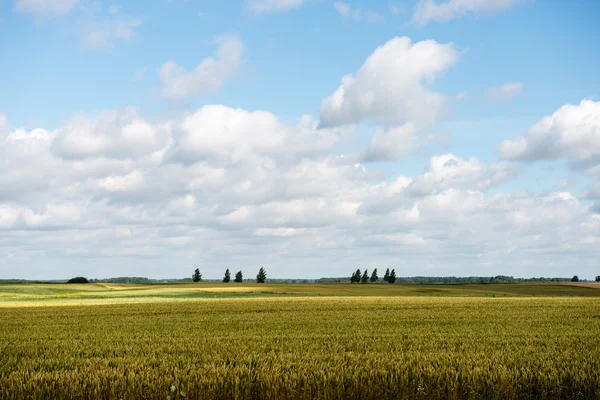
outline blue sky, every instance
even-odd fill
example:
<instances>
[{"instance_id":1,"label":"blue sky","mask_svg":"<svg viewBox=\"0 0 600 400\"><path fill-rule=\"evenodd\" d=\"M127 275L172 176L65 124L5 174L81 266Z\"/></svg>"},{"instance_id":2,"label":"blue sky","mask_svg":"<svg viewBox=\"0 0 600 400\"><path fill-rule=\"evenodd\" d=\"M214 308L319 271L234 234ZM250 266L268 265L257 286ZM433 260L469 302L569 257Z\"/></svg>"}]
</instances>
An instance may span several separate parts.
<instances>
[{"instance_id":1,"label":"blue sky","mask_svg":"<svg viewBox=\"0 0 600 400\"><path fill-rule=\"evenodd\" d=\"M600 243L600 81L597 77L600 3L593 1L478 0L358 1L300 0L253 0L218 2L202 0L159 0L154 2L63 0L48 3L35 0L0 1L1 90L0 105L0 207L0 248L7 256L0 260L0 277L33 277L42 279L65 278L75 274L97 277L121 275L186 276L193 265L200 265L205 276L218 278L224 268L241 263L251 271L265 265L274 277L340 276L359 267L395 267L400 275L551 275L592 277L600 273L597 247Z\"/></svg>"}]
</instances>

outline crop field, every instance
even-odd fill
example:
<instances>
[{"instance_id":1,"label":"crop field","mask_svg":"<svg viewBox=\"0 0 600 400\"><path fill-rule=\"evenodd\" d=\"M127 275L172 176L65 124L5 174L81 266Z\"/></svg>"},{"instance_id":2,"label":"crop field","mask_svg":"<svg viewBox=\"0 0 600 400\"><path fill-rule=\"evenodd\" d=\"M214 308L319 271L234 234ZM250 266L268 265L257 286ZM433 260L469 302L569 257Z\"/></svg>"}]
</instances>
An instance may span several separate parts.
<instances>
[{"instance_id":1,"label":"crop field","mask_svg":"<svg viewBox=\"0 0 600 400\"><path fill-rule=\"evenodd\" d=\"M228 283L203 282L201 283L136 285L132 284L0 284L0 307L94 304L162 302L227 298L333 296L390 296L487 297L512 297L535 296L566 297L600 297L600 283L588 283L576 285L568 284L399 284L392 285L386 284L282 284Z\"/></svg>"},{"instance_id":2,"label":"crop field","mask_svg":"<svg viewBox=\"0 0 600 400\"><path fill-rule=\"evenodd\" d=\"M330 295L261 297L197 298L186 301L157 301L120 304L39 306L37 302L24 307L0 306L0 399L88 399L92 398L223 399L267 398L272 399L436 399L600 399L600 298L583 296L573 287L575 295L559 297L490 296L467 293L462 297L395 295L384 296ZM120 292L148 288L121 288ZM262 290L278 285L266 285Z\"/></svg>"}]
</instances>

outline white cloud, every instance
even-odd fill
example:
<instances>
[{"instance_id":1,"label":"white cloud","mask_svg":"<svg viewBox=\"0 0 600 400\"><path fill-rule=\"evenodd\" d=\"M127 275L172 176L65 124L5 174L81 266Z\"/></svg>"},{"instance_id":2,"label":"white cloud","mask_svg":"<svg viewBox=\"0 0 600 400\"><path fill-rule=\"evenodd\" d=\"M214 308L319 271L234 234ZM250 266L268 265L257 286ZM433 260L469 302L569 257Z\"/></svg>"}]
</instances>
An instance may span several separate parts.
<instances>
[{"instance_id":1,"label":"white cloud","mask_svg":"<svg viewBox=\"0 0 600 400\"><path fill-rule=\"evenodd\" d=\"M33 15L38 18L46 18L63 16L67 14L78 4L79 0L16 0L15 5L15 10L20 13Z\"/></svg>"},{"instance_id":2,"label":"white cloud","mask_svg":"<svg viewBox=\"0 0 600 400\"><path fill-rule=\"evenodd\" d=\"M136 29L140 27L142 23L140 18L130 16L121 12L121 6L111 6L106 16L94 15L80 19L79 24L83 39L83 46L88 49L101 49L109 51L113 49L116 41L120 41L131 42L136 35Z\"/></svg>"},{"instance_id":3,"label":"white cloud","mask_svg":"<svg viewBox=\"0 0 600 400\"><path fill-rule=\"evenodd\" d=\"M497 275L569 275L569 265L579 265L579 275L592 274L600 231L600 217L569 191L539 195L524 192L511 194L489 192L514 174L510 163L490 163L449 154L435 155L422 173L381 175L376 165L357 163L354 157L336 153L338 140L355 140L344 129L321 129L307 116L295 124L286 124L270 112L235 109L220 105L208 105L186 115L156 121L139 115L134 109L105 111L94 117L78 116L59 129L10 130L0 141L0 253L10 255L0 259L0 275L15 278L25 269L30 278L62 278L77 274L101 277L128 274L154 277L187 276L191 265L199 263L206 278L219 277L225 268L238 265L249 273L252 267L265 264L273 277L347 276L357 263L369 269L394 264L399 275ZM411 126L393 125L377 131L364 151L380 152L380 159L403 157L402 139L411 137ZM39 259L62 268L49 270Z\"/></svg>"},{"instance_id":4,"label":"white cloud","mask_svg":"<svg viewBox=\"0 0 600 400\"><path fill-rule=\"evenodd\" d=\"M583 100L577 105L564 105L550 116L546 116L529 129L528 135L504 141L498 147L500 153L505 159L533 161L565 158L575 167L582 167L591 168L600 164L600 103L592 100Z\"/></svg>"},{"instance_id":5,"label":"white cloud","mask_svg":"<svg viewBox=\"0 0 600 400\"><path fill-rule=\"evenodd\" d=\"M389 124L402 124L410 122L420 125L426 125L438 119L443 111L445 103L445 95L428 90L425 82L432 82L457 61L458 55L452 44L440 44L434 41L423 41L412 44L408 37L397 37L376 49L354 76L348 75L343 77L341 85L333 94L322 101L321 110L321 123L326 126L333 126L358 123L362 120L370 119Z\"/></svg>"},{"instance_id":6,"label":"white cloud","mask_svg":"<svg viewBox=\"0 0 600 400\"><path fill-rule=\"evenodd\" d=\"M397 161L405 157L411 149L416 130L412 124L408 123L401 126L389 128L381 128L377 129L373 136L372 140L363 157L363 161Z\"/></svg>"},{"instance_id":7,"label":"white cloud","mask_svg":"<svg viewBox=\"0 0 600 400\"><path fill-rule=\"evenodd\" d=\"M419 25L423 25L431 21L446 21L461 17L469 13L489 15L500 11L508 9L519 3L522 0L450 0L443 2L438 2L434 0L420 0L417 4L415 12L413 16L413 21Z\"/></svg>"},{"instance_id":8,"label":"white cloud","mask_svg":"<svg viewBox=\"0 0 600 400\"><path fill-rule=\"evenodd\" d=\"M294 236L297 234L298 230L294 228L258 228L254 230L254 235L258 236L277 237L285 237Z\"/></svg>"},{"instance_id":9,"label":"white cloud","mask_svg":"<svg viewBox=\"0 0 600 400\"><path fill-rule=\"evenodd\" d=\"M333 3L334 7L339 14L344 17L349 17L351 14L351 9L349 4L344 2L337 1Z\"/></svg>"},{"instance_id":10,"label":"white cloud","mask_svg":"<svg viewBox=\"0 0 600 400\"><path fill-rule=\"evenodd\" d=\"M218 41L219 46L215 57L210 57L206 58L192 71L188 72L174 62L170 61L162 65L159 72L160 78L163 84L162 93L167 97L179 100L192 96L215 92L223 85L225 81L233 77L238 71L243 62L243 42L238 36L221 37Z\"/></svg>"},{"instance_id":11,"label":"white cloud","mask_svg":"<svg viewBox=\"0 0 600 400\"><path fill-rule=\"evenodd\" d=\"M348 3L339 1L335 1L333 5L335 9L342 17L347 18L351 18L357 21L365 20L370 23L376 24L385 23L385 17L378 13L374 11L370 10L363 10L358 8L354 8Z\"/></svg>"},{"instance_id":12,"label":"white cloud","mask_svg":"<svg viewBox=\"0 0 600 400\"><path fill-rule=\"evenodd\" d=\"M502 85L496 87L492 87L487 89L486 94L487 98L493 100L505 100L517 96L521 94L524 86L524 84L520 82L514 82L512 83L506 83Z\"/></svg>"},{"instance_id":13,"label":"white cloud","mask_svg":"<svg viewBox=\"0 0 600 400\"><path fill-rule=\"evenodd\" d=\"M248 7L254 12L258 14L263 14L283 11L291 9L300 7L306 0L250 0L248 3Z\"/></svg>"},{"instance_id":14,"label":"white cloud","mask_svg":"<svg viewBox=\"0 0 600 400\"><path fill-rule=\"evenodd\" d=\"M8 125L8 120L5 114L1 113L0 114L0 139L3 139L8 133L9 128Z\"/></svg>"},{"instance_id":15,"label":"white cloud","mask_svg":"<svg viewBox=\"0 0 600 400\"><path fill-rule=\"evenodd\" d=\"M228 163L237 163L260 154L270 154L274 157L283 154L287 156L294 154L306 155L330 148L338 140L338 134L330 130L316 130L310 126L306 127L303 120L298 126L287 126L280 123L276 116L268 112L262 111L251 112L240 109L234 109L220 105L211 105L200 108L197 112L186 117L177 127L179 133L177 144L172 153L173 158L188 163L192 163L208 159L217 164Z\"/></svg>"},{"instance_id":16,"label":"white cloud","mask_svg":"<svg viewBox=\"0 0 600 400\"><path fill-rule=\"evenodd\" d=\"M144 178L143 174L138 171L134 171L124 176L111 176L98 180L97 185L101 188L110 192L124 192L134 190L143 187L144 183Z\"/></svg>"},{"instance_id":17,"label":"white cloud","mask_svg":"<svg viewBox=\"0 0 600 400\"><path fill-rule=\"evenodd\" d=\"M505 163L500 163L492 165L488 165L473 157L468 160L465 160L452 154L447 154L432 157L428 170L412 182L408 187L410 193L418 195L425 195L439 192L453 188L482 191L494 185L510 179L513 175L513 171L510 165Z\"/></svg>"},{"instance_id":18,"label":"white cloud","mask_svg":"<svg viewBox=\"0 0 600 400\"><path fill-rule=\"evenodd\" d=\"M82 116L77 116L65 127L60 129L55 132L56 137L52 144L52 150L63 158L74 159L105 157L118 159L142 157L166 148L169 144L169 125L153 125L141 118L135 110L130 108L117 111L104 111L96 118L92 119Z\"/></svg>"}]
</instances>

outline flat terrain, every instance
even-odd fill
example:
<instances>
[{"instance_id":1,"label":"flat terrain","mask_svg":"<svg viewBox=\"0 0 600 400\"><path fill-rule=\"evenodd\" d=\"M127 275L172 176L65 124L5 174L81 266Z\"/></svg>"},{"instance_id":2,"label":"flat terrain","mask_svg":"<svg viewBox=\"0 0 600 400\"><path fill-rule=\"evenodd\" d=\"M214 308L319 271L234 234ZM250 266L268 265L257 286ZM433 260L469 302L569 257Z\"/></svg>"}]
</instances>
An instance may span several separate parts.
<instances>
[{"instance_id":1,"label":"flat terrain","mask_svg":"<svg viewBox=\"0 0 600 400\"><path fill-rule=\"evenodd\" d=\"M197 284L137 286L127 285L1 285L0 316L0 399L88 399L92 398L223 399L269 398L276 399L600 399L600 301L597 288L568 285L264 285L242 284L238 286L205 283Z\"/></svg>"},{"instance_id":2,"label":"flat terrain","mask_svg":"<svg viewBox=\"0 0 600 400\"><path fill-rule=\"evenodd\" d=\"M555 297L600 297L600 284L593 283L577 284L455 284L451 285L431 284L352 284L348 283L334 284L291 284L219 283L204 282L200 283L138 285L112 284L0 284L0 307L52 305L125 303L178 301L222 298L300 296L387 296L496 297L548 296Z\"/></svg>"}]
</instances>

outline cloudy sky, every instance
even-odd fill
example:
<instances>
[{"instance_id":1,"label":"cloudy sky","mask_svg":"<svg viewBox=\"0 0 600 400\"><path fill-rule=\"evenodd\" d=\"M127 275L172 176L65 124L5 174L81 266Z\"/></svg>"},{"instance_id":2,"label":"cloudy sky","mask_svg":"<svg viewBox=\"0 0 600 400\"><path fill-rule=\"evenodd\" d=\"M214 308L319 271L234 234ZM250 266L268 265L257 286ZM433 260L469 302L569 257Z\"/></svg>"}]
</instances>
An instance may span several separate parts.
<instances>
[{"instance_id":1,"label":"cloudy sky","mask_svg":"<svg viewBox=\"0 0 600 400\"><path fill-rule=\"evenodd\" d=\"M593 276L600 274L600 34L600 3L594 0L563 1L521 0L226 0L97 1L93 0L2 0L0 10L0 278L61 279L79 275L98 278L116 276L187 277L198 265L206 278L221 278L225 267L252 276L263 265L272 278L344 276L357 268L395 268L399 276L438 275Z\"/></svg>"}]
</instances>

